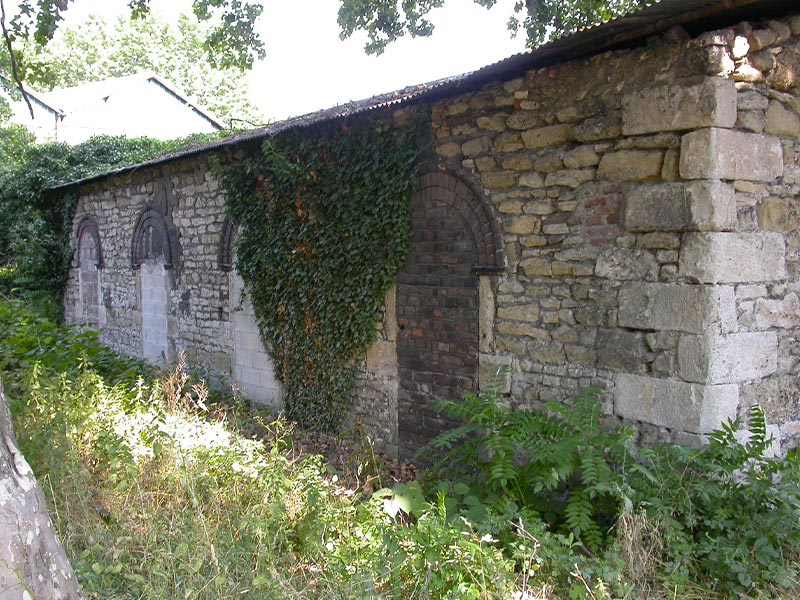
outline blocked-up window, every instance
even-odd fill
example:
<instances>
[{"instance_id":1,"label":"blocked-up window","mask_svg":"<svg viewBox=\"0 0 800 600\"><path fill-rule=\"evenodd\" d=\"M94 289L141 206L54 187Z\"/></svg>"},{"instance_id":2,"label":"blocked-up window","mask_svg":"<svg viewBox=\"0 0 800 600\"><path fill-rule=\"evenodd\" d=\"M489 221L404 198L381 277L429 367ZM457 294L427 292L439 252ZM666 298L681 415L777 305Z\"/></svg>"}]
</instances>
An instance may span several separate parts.
<instances>
[{"instance_id":1,"label":"blocked-up window","mask_svg":"<svg viewBox=\"0 0 800 600\"><path fill-rule=\"evenodd\" d=\"M99 233L96 222L90 219L85 219L80 225L78 231L77 257L78 261L78 297L77 316L79 320L89 325L98 326L102 321L102 307L100 299L100 278L102 262Z\"/></svg>"}]
</instances>

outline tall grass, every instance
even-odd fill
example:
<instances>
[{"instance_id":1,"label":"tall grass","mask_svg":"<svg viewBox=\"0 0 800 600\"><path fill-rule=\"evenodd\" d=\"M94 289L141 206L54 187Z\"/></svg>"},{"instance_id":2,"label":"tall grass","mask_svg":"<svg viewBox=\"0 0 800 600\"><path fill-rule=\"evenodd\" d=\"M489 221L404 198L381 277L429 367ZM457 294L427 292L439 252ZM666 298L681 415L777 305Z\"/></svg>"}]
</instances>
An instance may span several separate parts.
<instances>
[{"instance_id":1,"label":"tall grass","mask_svg":"<svg viewBox=\"0 0 800 600\"><path fill-rule=\"evenodd\" d=\"M418 518L386 511L387 491L366 498L341 487L320 456L291 453L291 425L279 418L262 421L263 438L253 440L236 433L234 410L214 406L203 383L188 376L182 363L170 373L156 374L142 364L139 376L135 364L101 349L92 335L61 328L26 312L21 306L7 303L0 313L0 334L3 340L3 375L20 445L44 487L56 526L83 588L94 598L199 599L210 598L507 598L516 577L512 564L493 543L447 515L443 507L428 505Z\"/></svg>"},{"instance_id":2,"label":"tall grass","mask_svg":"<svg viewBox=\"0 0 800 600\"><path fill-rule=\"evenodd\" d=\"M636 457L629 452L627 429L603 430L590 395L581 395L572 408L557 405L543 415L513 413L496 391L445 404L465 425L438 439L438 457L449 448L449 464L419 480L372 492L365 486L347 487L322 457L295 449L292 425L278 416L251 414L241 399L225 395L224 385L208 386L181 361L167 373L115 355L98 344L96 334L60 327L30 312L21 302L0 300L0 370L14 417L19 445L45 489L53 519L82 586L95 599L430 599L470 600L557 598L665 598L797 597L800 559L800 461L795 454L779 460L767 458L769 441L763 413L754 408L749 439L742 443L733 423L714 433L706 449L640 449ZM375 454L362 452L361 480L374 481Z\"/></svg>"}]
</instances>

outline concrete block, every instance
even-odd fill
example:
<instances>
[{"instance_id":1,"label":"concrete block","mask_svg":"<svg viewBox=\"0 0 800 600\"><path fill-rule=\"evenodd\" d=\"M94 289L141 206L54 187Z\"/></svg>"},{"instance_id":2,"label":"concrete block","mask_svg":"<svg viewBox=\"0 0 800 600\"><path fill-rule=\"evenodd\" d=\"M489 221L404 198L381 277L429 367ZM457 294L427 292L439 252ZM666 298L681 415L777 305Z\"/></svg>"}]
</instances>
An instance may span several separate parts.
<instances>
[{"instance_id":1,"label":"concrete block","mask_svg":"<svg viewBox=\"0 0 800 600\"><path fill-rule=\"evenodd\" d=\"M771 331L766 332L746 332L723 335L686 335L681 337L678 347L678 371L681 378L687 381L699 383L714 384L736 383L763 378L775 372L777 368L777 334Z\"/></svg>"},{"instance_id":2,"label":"concrete block","mask_svg":"<svg viewBox=\"0 0 800 600\"><path fill-rule=\"evenodd\" d=\"M702 283L745 283L783 280L786 276L785 255L785 244L782 234L763 232L761 233L690 233L685 235L680 254L679 269L679 276L693 278Z\"/></svg>"},{"instance_id":3,"label":"concrete block","mask_svg":"<svg viewBox=\"0 0 800 600\"><path fill-rule=\"evenodd\" d=\"M624 284L619 293L618 323L622 327L635 329L665 331L677 331L691 333L701 333L720 320L723 313L718 289L712 286L664 283L650 283L632 282Z\"/></svg>"},{"instance_id":4,"label":"concrete block","mask_svg":"<svg viewBox=\"0 0 800 600\"><path fill-rule=\"evenodd\" d=\"M707 128L691 132L682 137L681 144L680 175L686 179L717 179L759 181L772 182L783 174L783 150L779 139L773 136L716 128Z\"/></svg>"},{"instance_id":5,"label":"concrete block","mask_svg":"<svg viewBox=\"0 0 800 600\"><path fill-rule=\"evenodd\" d=\"M689 183L673 183L643 184L632 187L625 195L625 227L630 232L652 231L729 231L735 229L737 216L734 186L717 181L697 181Z\"/></svg>"},{"instance_id":6,"label":"concrete block","mask_svg":"<svg viewBox=\"0 0 800 600\"><path fill-rule=\"evenodd\" d=\"M724 78L710 77L690 84L678 82L642 89L626 95L623 99L623 135L637 135L665 131L687 130L708 127L717 127L730 128L735 125L737 114L737 93L734 81Z\"/></svg>"},{"instance_id":7,"label":"concrete block","mask_svg":"<svg viewBox=\"0 0 800 600\"><path fill-rule=\"evenodd\" d=\"M647 423L681 432L703 434L711 432L726 420L736 417L739 403L738 385L700 385L681 381L620 373L616 376L614 405L616 414L624 418Z\"/></svg>"}]
</instances>

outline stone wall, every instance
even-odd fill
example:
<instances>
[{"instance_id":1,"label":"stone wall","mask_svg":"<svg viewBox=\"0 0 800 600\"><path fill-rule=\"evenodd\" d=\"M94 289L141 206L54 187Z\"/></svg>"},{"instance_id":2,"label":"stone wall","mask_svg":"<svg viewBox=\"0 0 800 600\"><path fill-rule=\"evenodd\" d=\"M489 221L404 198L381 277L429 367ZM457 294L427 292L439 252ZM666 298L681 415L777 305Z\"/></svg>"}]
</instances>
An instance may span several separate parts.
<instances>
[{"instance_id":1,"label":"stone wall","mask_svg":"<svg viewBox=\"0 0 800 600\"><path fill-rule=\"evenodd\" d=\"M429 167L412 202L415 238L404 274L388 295L378 342L367 353L352 418L383 447L406 452L441 425L414 394L455 396L484 387L499 366L511 366L501 384L514 403L533 408L551 399L568 400L584 387L600 386L606 411L637 426L641 441L698 442L724 419L743 416L755 401L764 406L775 433L787 445L796 445L800 436L800 392L795 375L800 354L800 238L798 234L800 181L800 16L761 24L743 24L693 37L676 28L635 48L617 50L488 83L478 90L449 97L429 105L433 146ZM168 272L166 359L184 351L190 361L244 379L244 365L235 366L238 345L232 312L243 308L220 252L227 239L223 195L201 158L109 178L83 187L75 223L97 222L102 260L98 280L102 304L96 312L80 305L80 276L91 286L93 279L76 266L72 272L65 307L71 321L95 313L106 343L118 350L143 356L141 263L157 258ZM280 391L266 365L250 383L276 392L262 401L279 403ZM447 333L445 321L460 310L468 321ZM392 118L402 120L402 106Z\"/></svg>"},{"instance_id":2,"label":"stone wall","mask_svg":"<svg viewBox=\"0 0 800 600\"><path fill-rule=\"evenodd\" d=\"M176 362L182 352L190 364L203 366L216 374L228 376L257 402L269 405L280 405L281 391L274 378L274 371L257 335L249 303L241 297L241 283L222 257L231 255L232 236L225 218L225 197L203 159L178 162L160 168L140 170L132 175L117 176L82 187L75 218L79 232L87 217L95 224L103 259L101 266L93 265L99 275L101 303L99 319L87 319L86 293L81 298L81 278L86 281L86 261L79 262L79 257L90 254L77 252L67 288L64 311L69 322L88 322L101 328L103 342L119 352L166 365ZM81 240L94 238L81 234Z\"/></svg>"},{"instance_id":3,"label":"stone wall","mask_svg":"<svg viewBox=\"0 0 800 600\"><path fill-rule=\"evenodd\" d=\"M617 51L530 72L436 104L432 109L437 154L443 167L482 188L500 221L508 263L507 272L493 280L495 313L492 349L481 354L484 365L512 364L508 385L512 399L530 406L572 396L582 387L596 385L604 388L608 411L638 425L644 440L667 439L693 443L728 417L744 416L754 401L763 404L778 436L796 446L800 414L796 373L800 319L797 198L800 191L800 101L796 75L800 73L800 17L755 25L745 24L693 38L677 28L641 47Z\"/></svg>"}]
</instances>

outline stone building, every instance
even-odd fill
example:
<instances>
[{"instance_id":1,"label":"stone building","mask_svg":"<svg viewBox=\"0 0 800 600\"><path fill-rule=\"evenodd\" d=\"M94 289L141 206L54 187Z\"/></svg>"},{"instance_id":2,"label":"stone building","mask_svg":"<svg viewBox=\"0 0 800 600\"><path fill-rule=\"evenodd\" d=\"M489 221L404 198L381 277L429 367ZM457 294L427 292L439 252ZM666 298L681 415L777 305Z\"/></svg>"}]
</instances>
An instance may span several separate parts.
<instances>
[{"instance_id":1,"label":"stone building","mask_svg":"<svg viewBox=\"0 0 800 600\"><path fill-rule=\"evenodd\" d=\"M263 139L287 129L301 131L336 121L381 117L391 122L420 107L428 112L431 144L411 202L413 229L409 258L388 296L379 341L367 353L353 414L385 448L407 454L442 427L429 400L479 390L503 364L511 368L501 383L513 402L530 408L550 399L568 399L587 386L601 386L608 413L635 425L643 442L663 439L694 444L728 417L745 416L753 402L763 405L775 435L786 448L800 438L800 340L800 207L800 14L794 1L664 0L633 15L589 29L467 75L412 88L308 116L55 189L80 195L74 229L75 258L65 302L69 321L94 323L112 348L154 360L173 359L178 351L241 384L256 401L279 406L281 394L246 301L240 302L241 283L231 265L232 228L225 214L225 197L208 168L210 157L255 153Z\"/></svg>"}]
</instances>

